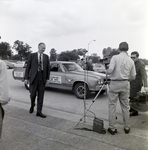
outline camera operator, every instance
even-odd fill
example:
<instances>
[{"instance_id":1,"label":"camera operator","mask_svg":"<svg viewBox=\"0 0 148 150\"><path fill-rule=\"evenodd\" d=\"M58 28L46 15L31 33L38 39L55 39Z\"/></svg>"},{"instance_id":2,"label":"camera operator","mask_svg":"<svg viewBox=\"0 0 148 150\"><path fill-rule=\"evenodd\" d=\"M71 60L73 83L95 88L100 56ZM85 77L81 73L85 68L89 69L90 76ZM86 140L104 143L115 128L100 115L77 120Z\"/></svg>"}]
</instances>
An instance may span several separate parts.
<instances>
[{"instance_id":1,"label":"camera operator","mask_svg":"<svg viewBox=\"0 0 148 150\"><path fill-rule=\"evenodd\" d=\"M129 107L130 109L129 102L129 89L130 85L129 84L129 80L131 80L135 79L136 72L134 63L127 53L128 49L128 44L125 42L123 42L119 44L119 46L120 54L116 55L114 55L111 59L109 66L109 67L107 70L107 74L110 74L110 81L111 79L109 86L109 105L108 103L109 111L109 125L108 132L113 135L116 133L117 133L116 124L116 109L117 101L119 98L120 105L122 110L124 125L124 130L127 135L130 131L129 112Z\"/></svg>"},{"instance_id":2,"label":"camera operator","mask_svg":"<svg viewBox=\"0 0 148 150\"><path fill-rule=\"evenodd\" d=\"M131 81L130 84L130 98L133 99L137 97L137 93L141 91L142 86L144 86L145 91L147 91L147 76L145 68L145 64L139 59L139 53L137 51L133 51L131 54L131 58L132 58L135 64L136 72L136 76L135 80ZM132 108L130 108L130 116L136 116L138 115L138 111Z\"/></svg>"}]
</instances>

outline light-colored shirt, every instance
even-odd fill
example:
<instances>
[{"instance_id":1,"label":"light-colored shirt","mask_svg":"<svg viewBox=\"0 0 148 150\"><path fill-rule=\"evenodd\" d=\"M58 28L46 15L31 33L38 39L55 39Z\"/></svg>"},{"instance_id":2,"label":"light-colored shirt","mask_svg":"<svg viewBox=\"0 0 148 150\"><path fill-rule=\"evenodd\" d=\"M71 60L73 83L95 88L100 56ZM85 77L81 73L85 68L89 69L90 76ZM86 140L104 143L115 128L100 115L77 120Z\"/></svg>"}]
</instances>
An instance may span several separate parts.
<instances>
[{"instance_id":1,"label":"light-colored shirt","mask_svg":"<svg viewBox=\"0 0 148 150\"><path fill-rule=\"evenodd\" d=\"M7 70L6 63L4 61L0 60L0 102L1 104L5 104L9 102L11 97L10 88L9 90L7 75Z\"/></svg>"},{"instance_id":2,"label":"light-colored shirt","mask_svg":"<svg viewBox=\"0 0 148 150\"><path fill-rule=\"evenodd\" d=\"M116 55L114 55L111 59L110 63L109 68L107 71L107 73L111 74L110 75L110 79L113 80L123 80L128 79L126 80L134 79L136 75L136 72L134 62L128 55L126 52L121 52L120 54Z\"/></svg>"}]
</instances>

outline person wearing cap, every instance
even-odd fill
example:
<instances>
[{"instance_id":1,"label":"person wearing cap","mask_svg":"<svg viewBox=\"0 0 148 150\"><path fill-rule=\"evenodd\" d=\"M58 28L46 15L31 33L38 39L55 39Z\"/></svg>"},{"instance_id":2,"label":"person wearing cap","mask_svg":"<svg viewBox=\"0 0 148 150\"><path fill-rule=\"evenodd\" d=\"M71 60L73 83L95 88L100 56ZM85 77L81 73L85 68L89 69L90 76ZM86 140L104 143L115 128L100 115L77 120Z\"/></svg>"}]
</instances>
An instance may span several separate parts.
<instances>
[{"instance_id":1,"label":"person wearing cap","mask_svg":"<svg viewBox=\"0 0 148 150\"><path fill-rule=\"evenodd\" d=\"M135 79L136 72L134 63L130 57L128 56L127 52L129 48L128 49L128 44L127 42L123 42L119 44L119 46L120 54L116 55L114 55L111 59L109 66L109 67L107 70L107 74L111 75L110 76L109 92L108 97L109 95L109 101L108 105L109 111L109 125L108 132L113 135L117 133L116 122L116 117L117 119L116 112L116 107L118 99L119 99L120 104L123 116L124 127L124 131L127 135L130 131L129 112L129 107L130 109L129 102L129 87L130 89L129 81Z\"/></svg>"},{"instance_id":2,"label":"person wearing cap","mask_svg":"<svg viewBox=\"0 0 148 150\"><path fill-rule=\"evenodd\" d=\"M131 57L135 64L136 72L136 76L135 80L131 81L130 84L130 98L133 99L137 97L137 93L141 91L142 86L144 86L145 91L147 92L147 76L145 68L145 64L139 59L139 53L137 51L133 51L131 54ZM136 116L138 115L138 111L132 108L130 108L130 116Z\"/></svg>"}]
</instances>

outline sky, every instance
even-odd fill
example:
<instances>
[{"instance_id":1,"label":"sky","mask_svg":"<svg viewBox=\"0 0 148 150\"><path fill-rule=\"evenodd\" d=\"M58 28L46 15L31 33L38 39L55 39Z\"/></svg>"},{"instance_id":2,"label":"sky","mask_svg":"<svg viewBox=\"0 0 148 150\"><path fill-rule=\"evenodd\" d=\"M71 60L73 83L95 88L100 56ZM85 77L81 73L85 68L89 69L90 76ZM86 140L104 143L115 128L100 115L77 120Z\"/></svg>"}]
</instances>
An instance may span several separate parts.
<instances>
[{"instance_id":1,"label":"sky","mask_svg":"<svg viewBox=\"0 0 148 150\"><path fill-rule=\"evenodd\" d=\"M140 55L140 58L148 59L148 0L0 0L0 35L1 37L0 42L8 42L12 46L15 41L19 40L30 45L33 52L36 52L38 49L38 43L43 42L46 44L46 49L45 53L48 54L53 47L58 54L64 51L82 48L84 48L88 50L87 56L92 54L97 53L102 59L102 50L108 47L117 48L121 42L126 41L129 45L129 54L133 51L138 51Z\"/></svg>"}]
</instances>

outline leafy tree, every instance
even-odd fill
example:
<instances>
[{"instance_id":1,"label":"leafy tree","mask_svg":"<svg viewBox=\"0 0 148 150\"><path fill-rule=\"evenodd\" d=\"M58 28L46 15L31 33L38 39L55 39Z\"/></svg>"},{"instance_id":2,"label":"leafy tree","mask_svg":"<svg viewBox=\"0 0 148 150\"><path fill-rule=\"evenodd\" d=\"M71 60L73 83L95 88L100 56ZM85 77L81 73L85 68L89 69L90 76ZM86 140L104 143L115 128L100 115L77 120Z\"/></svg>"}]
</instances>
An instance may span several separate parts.
<instances>
[{"instance_id":1,"label":"leafy tree","mask_svg":"<svg viewBox=\"0 0 148 150\"><path fill-rule=\"evenodd\" d=\"M91 56L98 57L97 53L92 53Z\"/></svg>"},{"instance_id":2,"label":"leafy tree","mask_svg":"<svg viewBox=\"0 0 148 150\"><path fill-rule=\"evenodd\" d=\"M77 54L81 56L85 55L88 51L85 49L79 48L81 49L77 49Z\"/></svg>"},{"instance_id":3,"label":"leafy tree","mask_svg":"<svg viewBox=\"0 0 148 150\"><path fill-rule=\"evenodd\" d=\"M88 55L88 60L91 59L92 59L92 63L99 63L100 57L96 55L95 56L93 55L89 56Z\"/></svg>"},{"instance_id":4,"label":"leafy tree","mask_svg":"<svg viewBox=\"0 0 148 150\"><path fill-rule=\"evenodd\" d=\"M57 54L55 49L53 47L50 52L50 61L56 61L57 57Z\"/></svg>"},{"instance_id":5,"label":"leafy tree","mask_svg":"<svg viewBox=\"0 0 148 150\"><path fill-rule=\"evenodd\" d=\"M95 57L97 56L92 56L92 62L95 63L99 63L100 56L99 58L99 56Z\"/></svg>"},{"instance_id":6,"label":"leafy tree","mask_svg":"<svg viewBox=\"0 0 148 150\"><path fill-rule=\"evenodd\" d=\"M75 51L68 51L64 52L61 52L58 57L58 60L61 61L67 61L76 60L80 57L78 55Z\"/></svg>"},{"instance_id":7,"label":"leafy tree","mask_svg":"<svg viewBox=\"0 0 148 150\"><path fill-rule=\"evenodd\" d=\"M100 58L101 57L96 54L98 53L93 53L93 55L92 53L90 57L89 55L89 59L92 59L92 63L99 63Z\"/></svg>"},{"instance_id":8,"label":"leafy tree","mask_svg":"<svg viewBox=\"0 0 148 150\"><path fill-rule=\"evenodd\" d=\"M27 58L31 52L30 48L31 50L31 48L28 44L24 44L23 41L16 40L14 43L13 48L14 49L15 49L20 57L20 60L24 59L28 59Z\"/></svg>"},{"instance_id":9,"label":"leafy tree","mask_svg":"<svg viewBox=\"0 0 148 150\"><path fill-rule=\"evenodd\" d=\"M15 55L13 55L9 58L12 60L19 60L20 58L21 57L17 54Z\"/></svg>"},{"instance_id":10,"label":"leafy tree","mask_svg":"<svg viewBox=\"0 0 148 150\"><path fill-rule=\"evenodd\" d=\"M0 45L0 55L2 58L3 59L9 59L9 58L13 53L11 49L11 47L9 43L5 42L1 42Z\"/></svg>"}]
</instances>

